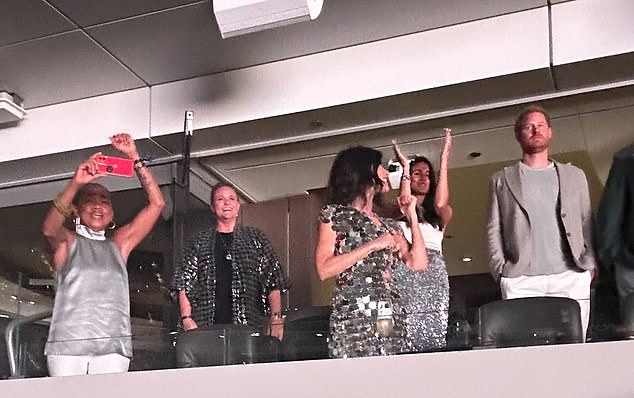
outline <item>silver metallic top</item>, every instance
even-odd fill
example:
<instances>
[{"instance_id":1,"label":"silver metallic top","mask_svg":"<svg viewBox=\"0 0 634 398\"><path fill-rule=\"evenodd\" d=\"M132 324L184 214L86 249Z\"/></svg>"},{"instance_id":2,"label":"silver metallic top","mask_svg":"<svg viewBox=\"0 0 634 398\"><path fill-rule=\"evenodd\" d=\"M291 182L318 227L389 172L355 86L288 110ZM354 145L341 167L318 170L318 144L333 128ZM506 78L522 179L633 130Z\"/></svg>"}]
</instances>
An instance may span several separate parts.
<instances>
[{"instance_id":1,"label":"silver metallic top","mask_svg":"<svg viewBox=\"0 0 634 398\"><path fill-rule=\"evenodd\" d=\"M118 248L111 240L99 241L76 235L66 262L56 276L56 294L52 319L45 355L103 355L116 353L132 358L132 352L128 276L126 266Z\"/></svg>"}]
</instances>

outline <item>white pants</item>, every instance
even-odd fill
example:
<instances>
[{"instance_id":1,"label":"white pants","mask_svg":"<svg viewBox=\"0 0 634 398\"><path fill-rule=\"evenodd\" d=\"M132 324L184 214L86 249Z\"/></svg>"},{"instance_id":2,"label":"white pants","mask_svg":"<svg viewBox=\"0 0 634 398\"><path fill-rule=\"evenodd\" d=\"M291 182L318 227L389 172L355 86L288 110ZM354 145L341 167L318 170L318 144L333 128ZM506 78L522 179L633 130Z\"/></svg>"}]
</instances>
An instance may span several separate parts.
<instances>
[{"instance_id":1,"label":"white pants","mask_svg":"<svg viewBox=\"0 0 634 398\"><path fill-rule=\"evenodd\" d=\"M580 305L582 328L582 332L585 340L589 322L590 310L590 289L591 275L590 271L579 272L573 271L566 271L562 273L549 275L527 276L523 276L512 278L501 277L500 284L503 299L509 299L527 297L545 296L564 297L575 299Z\"/></svg>"},{"instance_id":2,"label":"white pants","mask_svg":"<svg viewBox=\"0 0 634 398\"><path fill-rule=\"evenodd\" d=\"M60 376L80 375L89 374L118 373L127 372L129 367L130 359L119 354L109 354L105 355L87 355L83 356L67 355L48 355L47 360L49 375L53 377Z\"/></svg>"}]
</instances>

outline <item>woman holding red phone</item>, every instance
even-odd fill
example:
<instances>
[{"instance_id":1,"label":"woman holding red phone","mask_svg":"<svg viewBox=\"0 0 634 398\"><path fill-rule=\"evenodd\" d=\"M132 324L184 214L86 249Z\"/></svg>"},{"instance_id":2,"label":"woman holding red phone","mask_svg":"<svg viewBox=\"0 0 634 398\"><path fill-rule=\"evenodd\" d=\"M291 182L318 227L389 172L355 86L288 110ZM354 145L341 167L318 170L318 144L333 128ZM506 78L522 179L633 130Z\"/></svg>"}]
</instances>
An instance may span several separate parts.
<instances>
[{"instance_id":1,"label":"woman holding red phone","mask_svg":"<svg viewBox=\"0 0 634 398\"><path fill-rule=\"evenodd\" d=\"M111 137L112 147L134 162L134 168L148 199L148 203L134 218L130 223L117 229L111 238L105 237L105 230L113 226L113 210L110 192L103 186L92 181L107 175L99 171L98 159L102 153L96 153L78 166L72 179L55 200L43 223L43 232L53 251L53 265L56 272L56 294L50 330L45 352L50 376L123 372L127 371L132 353L128 277L126 265L129 254L150 233L164 206L164 200L158 185L149 170L140 159L134 140L127 134L118 134ZM74 231L67 229L64 222L75 217L76 223Z\"/></svg>"}]
</instances>

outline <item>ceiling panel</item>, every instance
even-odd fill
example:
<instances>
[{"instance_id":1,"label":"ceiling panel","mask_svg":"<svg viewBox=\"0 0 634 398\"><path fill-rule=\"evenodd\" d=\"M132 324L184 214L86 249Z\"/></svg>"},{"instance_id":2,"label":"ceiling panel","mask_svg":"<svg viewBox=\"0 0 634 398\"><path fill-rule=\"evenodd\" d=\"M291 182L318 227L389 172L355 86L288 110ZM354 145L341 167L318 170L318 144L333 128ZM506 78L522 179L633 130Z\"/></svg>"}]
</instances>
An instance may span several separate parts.
<instances>
[{"instance_id":1,"label":"ceiling panel","mask_svg":"<svg viewBox=\"0 0 634 398\"><path fill-rule=\"evenodd\" d=\"M1 0L0 5L0 46L11 44L44 36L63 32L75 28L72 24L44 1L36 0Z\"/></svg>"},{"instance_id":2,"label":"ceiling panel","mask_svg":"<svg viewBox=\"0 0 634 398\"><path fill-rule=\"evenodd\" d=\"M477 6L465 6L461 0L442 1L438 0L430 1L401 0L396 2L349 0L326 2L320 16L314 21L282 27L224 40L220 36L210 2L198 2L182 7L90 28L89 32L101 43L151 84L156 84L231 70L358 44L512 12L545 5L544 0L502 1L480 1Z\"/></svg>"},{"instance_id":3,"label":"ceiling panel","mask_svg":"<svg viewBox=\"0 0 634 398\"><path fill-rule=\"evenodd\" d=\"M220 126L196 131L192 146L192 153L214 151L220 153L237 150L244 150L246 146L261 147L264 142L279 142L312 139L317 136L347 134L351 131L365 131L365 135L379 123L396 125L413 118L432 118L437 119L442 112L452 111L459 114L459 109L472 107L552 92L554 89L549 71L544 69L416 92L409 93L349 104L229 125ZM180 153L182 140L176 135L155 137L163 145L176 153Z\"/></svg>"},{"instance_id":4,"label":"ceiling panel","mask_svg":"<svg viewBox=\"0 0 634 398\"><path fill-rule=\"evenodd\" d=\"M0 48L0 87L17 94L22 97L26 108L31 108L141 87L145 84L127 70L81 31L74 31L39 40L27 42L12 46Z\"/></svg>"},{"instance_id":5,"label":"ceiling panel","mask_svg":"<svg viewBox=\"0 0 634 398\"><path fill-rule=\"evenodd\" d=\"M622 81L630 80L634 79L634 52L629 53L562 65L553 67L553 74L558 88L564 90Z\"/></svg>"},{"instance_id":6,"label":"ceiling panel","mask_svg":"<svg viewBox=\"0 0 634 398\"><path fill-rule=\"evenodd\" d=\"M162 13L152 14L132 19L86 29L90 35L107 48L119 59L143 78L148 84L155 84L183 79L212 73L220 59L226 56L227 50L219 47L217 42L221 40L208 3L204 2Z\"/></svg>"},{"instance_id":7,"label":"ceiling panel","mask_svg":"<svg viewBox=\"0 0 634 398\"><path fill-rule=\"evenodd\" d=\"M199 0L107 0L47 0L79 25L83 27L111 21L166 9L190 3L201 2Z\"/></svg>"}]
</instances>

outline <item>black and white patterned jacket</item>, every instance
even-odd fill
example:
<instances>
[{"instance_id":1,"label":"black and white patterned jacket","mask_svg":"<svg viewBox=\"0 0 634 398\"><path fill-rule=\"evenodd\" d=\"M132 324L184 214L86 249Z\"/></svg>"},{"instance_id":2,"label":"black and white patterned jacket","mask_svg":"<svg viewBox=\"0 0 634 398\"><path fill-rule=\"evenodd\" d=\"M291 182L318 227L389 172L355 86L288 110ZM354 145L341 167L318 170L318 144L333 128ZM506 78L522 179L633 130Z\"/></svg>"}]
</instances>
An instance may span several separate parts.
<instances>
[{"instance_id":1,"label":"black and white patterned jacket","mask_svg":"<svg viewBox=\"0 0 634 398\"><path fill-rule=\"evenodd\" d=\"M286 292L289 286L287 277L270 243L264 234L256 228L244 226L236 226L234 230L233 243L229 251L233 257L232 268L233 323L252 326L259 329L264 326L264 318L270 316L268 296L273 290L280 290L282 294ZM189 240L174 271L170 288L173 296L178 296L178 291L185 290L192 307L192 317L199 327L214 325L216 271L214 256L214 249L217 231L212 228L199 233Z\"/></svg>"}]
</instances>

